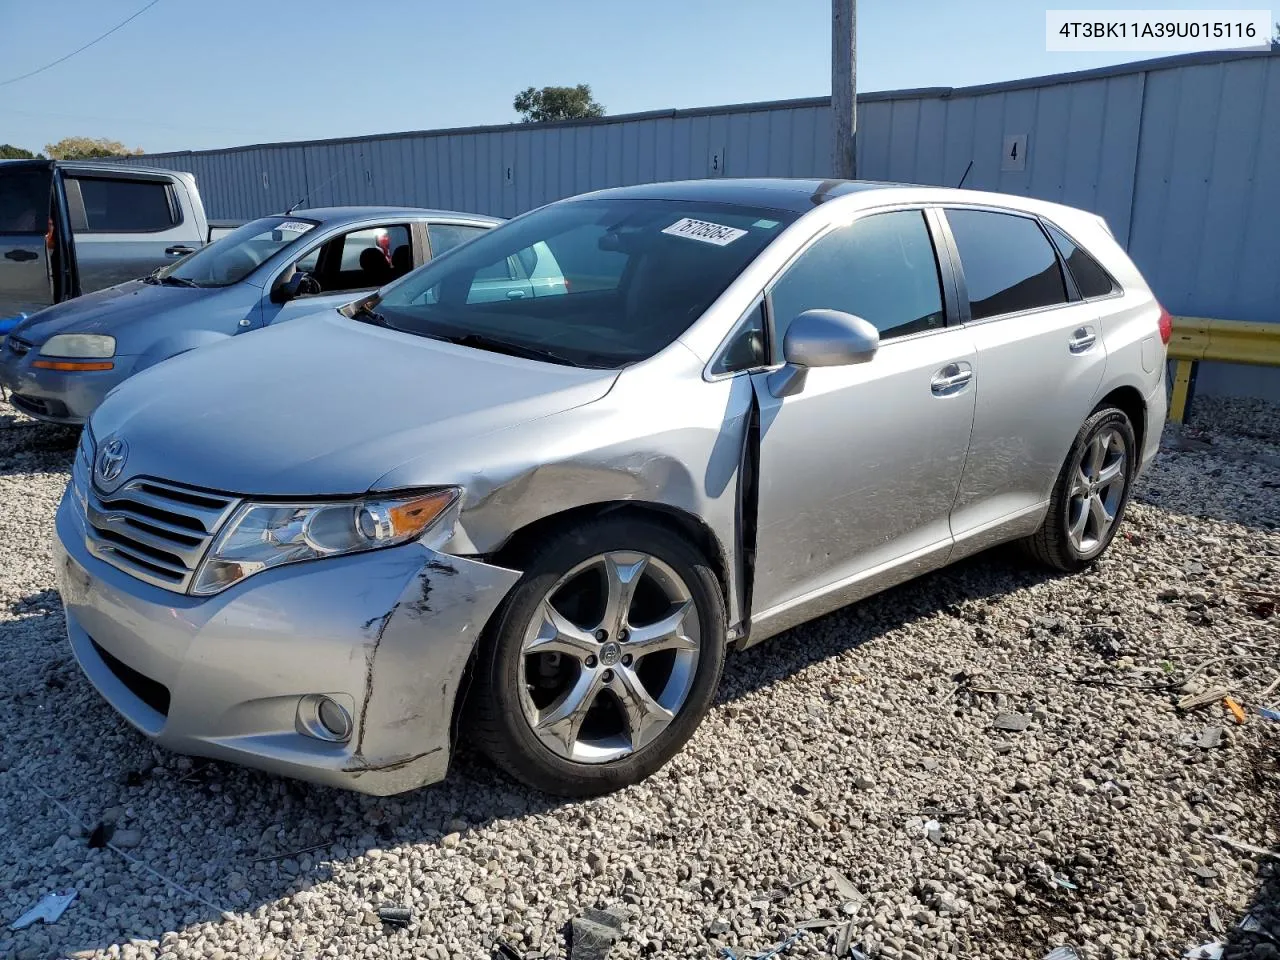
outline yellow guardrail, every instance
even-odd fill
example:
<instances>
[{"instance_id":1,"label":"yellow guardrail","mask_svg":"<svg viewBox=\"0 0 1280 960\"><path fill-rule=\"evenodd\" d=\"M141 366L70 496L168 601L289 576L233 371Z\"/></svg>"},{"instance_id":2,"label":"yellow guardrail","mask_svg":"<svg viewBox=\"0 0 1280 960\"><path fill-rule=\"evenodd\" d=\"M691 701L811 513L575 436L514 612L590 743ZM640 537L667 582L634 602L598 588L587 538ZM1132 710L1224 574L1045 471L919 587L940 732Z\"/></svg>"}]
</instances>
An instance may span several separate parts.
<instances>
[{"instance_id":1,"label":"yellow guardrail","mask_svg":"<svg viewBox=\"0 0 1280 960\"><path fill-rule=\"evenodd\" d=\"M1199 317L1175 316L1173 320L1173 332L1168 348L1168 358L1177 362L1168 418L1176 424L1184 422L1193 397L1197 369L1199 361L1209 361L1271 366L1280 366L1280 323L1263 323L1232 321Z\"/></svg>"}]
</instances>

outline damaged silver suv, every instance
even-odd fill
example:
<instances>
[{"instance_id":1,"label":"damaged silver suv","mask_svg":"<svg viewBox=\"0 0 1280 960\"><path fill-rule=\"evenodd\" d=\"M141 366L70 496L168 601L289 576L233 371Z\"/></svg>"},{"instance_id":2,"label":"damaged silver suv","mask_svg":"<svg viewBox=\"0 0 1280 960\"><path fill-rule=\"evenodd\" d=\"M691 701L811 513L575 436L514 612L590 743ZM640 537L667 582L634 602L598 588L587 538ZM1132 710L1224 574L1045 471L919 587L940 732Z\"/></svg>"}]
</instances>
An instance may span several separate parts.
<instances>
[{"instance_id":1,"label":"damaged silver suv","mask_svg":"<svg viewBox=\"0 0 1280 960\"><path fill-rule=\"evenodd\" d=\"M1169 319L1099 217L1053 204L978 192L851 182L717 180L615 189L555 203L508 222L352 305L183 355L130 379L108 397L86 428L57 521L58 567L71 644L82 668L106 699L138 729L170 748L381 795L411 789L444 777L456 736L470 736L505 770L545 791L587 796L633 783L658 769L689 738L712 703L726 653L1001 541L1022 540L1030 556L1067 572L1094 561L1115 535L1134 479L1155 454L1165 410L1163 375ZM492 296L493 283L548 270L557 278L529 295Z\"/></svg>"}]
</instances>

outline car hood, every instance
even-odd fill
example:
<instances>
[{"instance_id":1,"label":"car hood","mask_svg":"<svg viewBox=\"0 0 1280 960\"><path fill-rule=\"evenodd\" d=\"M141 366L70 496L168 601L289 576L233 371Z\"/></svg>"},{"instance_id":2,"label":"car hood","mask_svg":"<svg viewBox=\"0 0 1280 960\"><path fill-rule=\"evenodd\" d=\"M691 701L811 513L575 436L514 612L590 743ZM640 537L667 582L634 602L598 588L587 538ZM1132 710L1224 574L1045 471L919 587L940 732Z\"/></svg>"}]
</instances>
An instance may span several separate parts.
<instances>
[{"instance_id":1,"label":"car hood","mask_svg":"<svg viewBox=\"0 0 1280 960\"><path fill-rule=\"evenodd\" d=\"M437 449L444 465L451 441L467 440L589 403L608 393L617 371L582 369L502 355L359 323L332 311L210 345L163 362L126 381L111 392L90 420L96 442L124 438L129 449L122 477L148 476L235 494L289 497L363 493L390 470Z\"/></svg>"},{"instance_id":2,"label":"car hood","mask_svg":"<svg viewBox=\"0 0 1280 960\"><path fill-rule=\"evenodd\" d=\"M14 334L36 345L42 344L54 335L63 332L116 334L133 321L153 318L159 313L176 309L186 309L203 300L216 295L227 288L195 288L156 285L134 280L63 302L39 311L20 323L14 330Z\"/></svg>"}]
</instances>

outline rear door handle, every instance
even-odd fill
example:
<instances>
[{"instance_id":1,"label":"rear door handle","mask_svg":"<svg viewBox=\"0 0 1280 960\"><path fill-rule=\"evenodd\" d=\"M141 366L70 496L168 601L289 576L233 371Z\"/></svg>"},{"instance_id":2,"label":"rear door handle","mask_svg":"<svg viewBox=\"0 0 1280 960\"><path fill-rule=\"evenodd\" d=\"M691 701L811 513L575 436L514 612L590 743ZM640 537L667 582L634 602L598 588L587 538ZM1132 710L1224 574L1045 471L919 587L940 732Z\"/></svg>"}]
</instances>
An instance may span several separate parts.
<instances>
[{"instance_id":1,"label":"rear door handle","mask_svg":"<svg viewBox=\"0 0 1280 960\"><path fill-rule=\"evenodd\" d=\"M186 245L174 245L166 248L164 252L167 256L182 256L194 252L194 248Z\"/></svg>"},{"instance_id":2,"label":"rear door handle","mask_svg":"<svg viewBox=\"0 0 1280 960\"><path fill-rule=\"evenodd\" d=\"M963 390L971 381L974 373L968 363L961 362L947 365L936 373L931 380L931 392L936 396L950 396Z\"/></svg>"},{"instance_id":3,"label":"rear door handle","mask_svg":"<svg viewBox=\"0 0 1280 960\"><path fill-rule=\"evenodd\" d=\"M1081 327L1074 331L1069 341L1069 350L1076 354L1087 352L1097 343L1097 337L1093 327Z\"/></svg>"},{"instance_id":4,"label":"rear door handle","mask_svg":"<svg viewBox=\"0 0 1280 960\"><path fill-rule=\"evenodd\" d=\"M7 251L4 255L6 259L18 262L29 261L38 259L39 254L33 251L19 248Z\"/></svg>"}]
</instances>

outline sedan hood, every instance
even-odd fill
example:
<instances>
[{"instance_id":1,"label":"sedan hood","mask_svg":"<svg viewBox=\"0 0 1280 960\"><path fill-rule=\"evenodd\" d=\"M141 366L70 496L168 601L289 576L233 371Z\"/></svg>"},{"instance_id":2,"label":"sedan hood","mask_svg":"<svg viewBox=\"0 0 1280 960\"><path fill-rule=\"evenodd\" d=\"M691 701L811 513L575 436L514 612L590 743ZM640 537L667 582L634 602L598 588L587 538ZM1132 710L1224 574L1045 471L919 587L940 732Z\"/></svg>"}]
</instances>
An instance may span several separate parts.
<instances>
[{"instance_id":1,"label":"sedan hood","mask_svg":"<svg viewBox=\"0 0 1280 960\"><path fill-rule=\"evenodd\" d=\"M234 338L162 362L116 387L93 415L90 428L98 443L118 436L128 443L123 479L144 475L235 494L271 496L307 496L363 493L390 470L435 449L447 459L450 441L467 440L592 402L609 392L617 371L582 369L501 355L359 323L332 311Z\"/></svg>"},{"instance_id":2,"label":"sedan hood","mask_svg":"<svg viewBox=\"0 0 1280 960\"><path fill-rule=\"evenodd\" d=\"M63 302L39 311L20 323L14 330L14 334L36 345L42 344L54 335L62 332L99 333L116 336L132 321L154 318L157 314L171 310L188 308L206 298L223 292L226 288L197 288L157 285L134 280Z\"/></svg>"}]
</instances>

